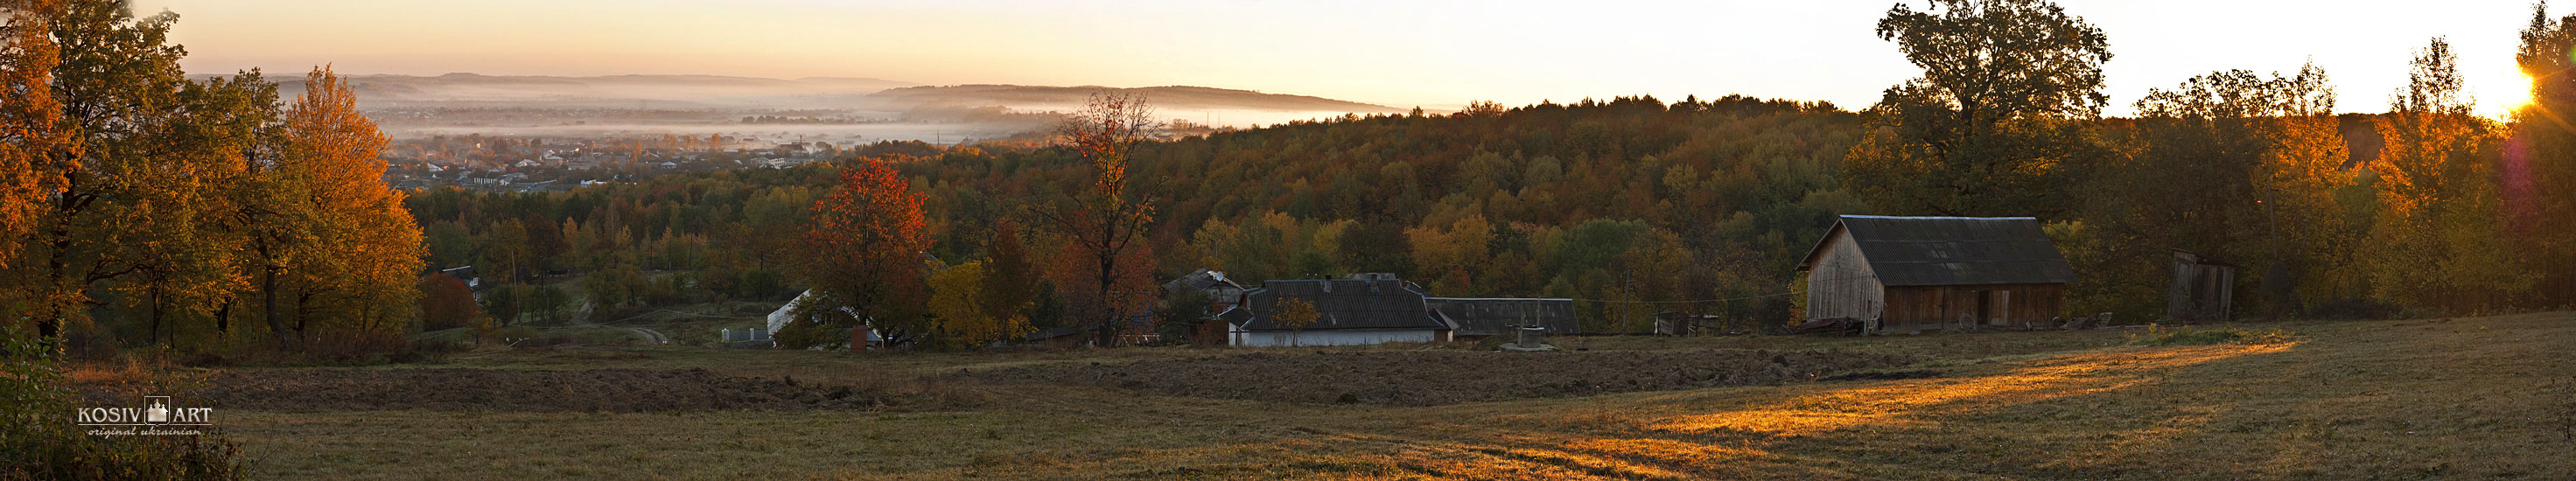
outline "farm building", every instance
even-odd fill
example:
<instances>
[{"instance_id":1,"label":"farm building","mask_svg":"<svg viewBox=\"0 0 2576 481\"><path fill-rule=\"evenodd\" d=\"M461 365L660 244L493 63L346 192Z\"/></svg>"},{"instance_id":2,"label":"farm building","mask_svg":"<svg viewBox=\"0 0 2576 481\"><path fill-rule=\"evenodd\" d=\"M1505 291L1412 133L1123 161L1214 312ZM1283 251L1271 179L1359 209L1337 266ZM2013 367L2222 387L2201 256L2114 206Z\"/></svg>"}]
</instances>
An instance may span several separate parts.
<instances>
[{"instance_id":1,"label":"farm building","mask_svg":"<svg viewBox=\"0 0 2576 481\"><path fill-rule=\"evenodd\" d=\"M1428 306L1424 292L1390 276L1362 279L1300 280L1272 280L1244 294L1245 302L1216 316L1228 326L1228 344L1242 346L1287 346L1358 345L1391 342L1432 342L1449 340L1452 326ZM1291 298L1312 302L1319 316L1308 325L1295 329L1276 320L1282 300Z\"/></svg>"},{"instance_id":2,"label":"farm building","mask_svg":"<svg viewBox=\"0 0 2576 481\"><path fill-rule=\"evenodd\" d=\"M767 324L766 331L769 337L773 336L795 319L794 310L813 294L813 290L807 290L766 316ZM871 329L866 334L867 342L872 346L882 346L884 341L883 337ZM856 313L844 307L841 311L844 315L855 317ZM865 326L863 321L858 325Z\"/></svg>"},{"instance_id":3,"label":"farm building","mask_svg":"<svg viewBox=\"0 0 2576 481\"><path fill-rule=\"evenodd\" d=\"M1460 338L1512 334L1516 326L1536 325L1545 329L1545 333L1551 335L1569 335L1579 333L1572 299L1517 298L1448 298L1432 297L1425 299L1428 307L1450 321L1453 328L1452 335Z\"/></svg>"},{"instance_id":4,"label":"farm building","mask_svg":"<svg viewBox=\"0 0 2576 481\"><path fill-rule=\"evenodd\" d=\"M2045 321L2059 315L2068 284L2074 280L2074 272L2034 218L1910 217L1843 215L1804 259L1799 269L1808 272L1807 319L1853 319L1875 332L2016 326Z\"/></svg>"},{"instance_id":5,"label":"farm building","mask_svg":"<svg viewBox=\"0 0 2576 481\"><path fill-rule=\"evenodd\" d=\"M1178 294L1194 291L1206 294L1209 299L1208 312L1213 313L1226 311L1240 301L1246 288L1225 276L1224 272L1199 269L1189 274L1162 285L1166 293Z\"/></svg>"},{"instance_id":6,"label":"farm building","mask_svg":"<svg viewBox=\"0 0 2576 481\"><path fill-rule=\"evenodd\" d=\"M2173 253L2172 275L2166 317L2174 321L2189 323L2227 320L2233 308L2233 291L2236 267L2200 254L2176 249Z\"/></svg>"}]
</instances>

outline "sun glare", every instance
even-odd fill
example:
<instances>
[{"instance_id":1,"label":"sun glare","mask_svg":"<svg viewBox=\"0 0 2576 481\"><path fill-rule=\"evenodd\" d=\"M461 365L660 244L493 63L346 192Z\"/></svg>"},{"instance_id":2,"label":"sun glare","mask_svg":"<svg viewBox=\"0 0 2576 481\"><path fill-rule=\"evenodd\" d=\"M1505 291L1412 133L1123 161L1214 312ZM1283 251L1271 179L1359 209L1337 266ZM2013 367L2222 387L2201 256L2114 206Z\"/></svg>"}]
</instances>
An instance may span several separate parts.
<instances>
[{"instance_id":1,"label":"sun glare","mask_svg":"<svg viewBox=\"0 0 2576 481\"><path fill-rule=\"evenodd\" d=\"M2516 72L2524 81L2514 85L2515 88L2508 89L2497 93L2495 100L2497 105L2503 107L2508 116L2520 110L2531 103L2531 94L2535 81L2527 75Z\"/></svg>"}]
</instances>

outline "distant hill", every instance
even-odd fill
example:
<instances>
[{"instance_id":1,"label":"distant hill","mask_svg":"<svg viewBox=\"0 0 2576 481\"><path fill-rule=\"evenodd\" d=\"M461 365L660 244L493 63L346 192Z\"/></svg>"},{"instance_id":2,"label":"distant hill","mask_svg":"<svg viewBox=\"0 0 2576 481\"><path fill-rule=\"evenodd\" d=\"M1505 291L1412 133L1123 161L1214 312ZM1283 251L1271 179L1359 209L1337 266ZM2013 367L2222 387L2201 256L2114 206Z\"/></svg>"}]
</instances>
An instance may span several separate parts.
<instances>
[{"instance_id":1,"label":"distant hill","mask_svg":"<svg viewBox=\"0 0 2576 481\"><path fill-rule=\"evenodd\" d=\"M1144 94L1155 107L1168 110L1224 110L1317 113L1396 113L1404 111L1393 107L1310 96L1266 93L1249 90L1188 86L1141 87L985 85L918 86L905 82L873 78L817 77L790 79L703 75L508 76L454 73L434 76L390 75L350 75L363 108L416 107L525 107L623 109L841 109L913 114L945 113L997 107L1022 112L1065 111L1081 107L1093 92L1112 91ZM285 99L304 91L302 76L274 76Z\"/></svg>"},{"instance_id":2,"label":"distant hill","mask_svg":"<svg viewBox=\"0 0 2576 481\"><path fill-rule=\"evenodd\" d=\"M369 107L420 105L473 105L612 108L680 108L731 107L789 108L843 104L868 93L915 84L874 78L814 77L789 80L765 78L705 75L621 75L578 77L550 76L498 76L467 73L452 73L436 76L382 75L356 75L349 77L363 104ZM300 76L279 77L281 96L290 98L305 89Z\"/></svg>"},{"instance_id":3,"label":"distant hill","mask_svg":"<svg viewBox=\"0 0 2576 481\"><path fill-rule=\"evenodd\" d=\"M1402 113L1394 107L1309 96L1265 93L1256 91L1189 86L1167 86L1132 88L1089 86L953 85L892 88L869 95L865 99L875 108L906 111L927 109L996 106L1027 110L1062 110L1083 105L1094 92L1142 93L1156 108L1181 110L1225 109L1300 112Z\"/></svg>"}]
</instances>

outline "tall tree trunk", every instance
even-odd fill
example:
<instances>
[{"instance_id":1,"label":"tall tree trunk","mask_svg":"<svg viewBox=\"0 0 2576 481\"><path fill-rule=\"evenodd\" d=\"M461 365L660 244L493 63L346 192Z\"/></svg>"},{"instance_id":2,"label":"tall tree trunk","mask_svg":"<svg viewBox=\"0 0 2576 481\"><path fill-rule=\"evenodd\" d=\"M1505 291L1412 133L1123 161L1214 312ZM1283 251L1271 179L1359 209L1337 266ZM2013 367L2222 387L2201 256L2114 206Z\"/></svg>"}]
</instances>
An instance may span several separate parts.
<instances>
[{"instance_id":1,"label":"tall tree trunk","mask_svg":"<svg viewBox=\"0 0 2576 481\"><path fill-rule=\"evenodd\" d=\"M214 314L216 326L219 333L229 334L229 314L234 301L233 296L225 296L225 298L219 305Z\"/></svg>"},{"instance_id":2,"label":"tall tree trunk","mask_svg":"<svg viewBox=\"0 0 2576 481\"><path fill-rule=\"evenodd\" d=\"M147 339L149 344L159 344L160 340L158 335L161 331L162 319L162 286L156 284L150 291L150 304L148 311L150 330Z\"/></svg>"},{"instance_id":3,"label":"tall tree trunk","mask_svg":"<svg viewBox=\"0 0 2576 481\"><path fill-rule=\"evenodd\" d=\"M267 324L271 329L281 349L292 349L294 336L283 323L278 314L276 280L278 268L272 264L264 267L262 292L263 298L263 315Z\"/></svg>"}]
</instances>

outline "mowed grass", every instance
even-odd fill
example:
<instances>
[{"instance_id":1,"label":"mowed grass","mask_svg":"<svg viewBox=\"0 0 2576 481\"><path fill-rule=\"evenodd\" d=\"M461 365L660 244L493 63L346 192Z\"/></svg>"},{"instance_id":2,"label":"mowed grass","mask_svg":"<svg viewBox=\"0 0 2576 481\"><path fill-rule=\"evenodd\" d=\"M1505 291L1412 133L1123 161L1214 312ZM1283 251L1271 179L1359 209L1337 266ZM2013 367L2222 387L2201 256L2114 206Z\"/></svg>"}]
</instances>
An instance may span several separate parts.
<instances>
[{"instance_id":1,"label":"mowed grass","mask_svg":"<svg viewBox=\"0 0 2576 481\"><path fill-rule=\"evenodd\" d=\"M944 387L972 392L979 402L909 411L695 412L626 414L390 411L298 413L223 411L220 425L242 441L261 475L286 478L369 479L467 478L787 479L1701 479L2566 479L2576 476L2576 312L2442 320L2267 323L2210 327L2290 334L2197 345L2135 345L2140 330L1950 334L1872 338L1566 338L1557 344L1596 350L1724 348L1898 352L1933 358L1915 368L1943 371L1938 378L1800 383L1417 407L1325 405L1183 398L1105 388L1032 385ZM1044 352L898 355L668 349L477 352L451 359L444 366L533 369L701 367L723 373L846 382L1018 365L1106 363L1244 353L1242 349L1155 348ZM1431 349L1418 345L1304 350Z\"/></svg>"}]
</instances>

